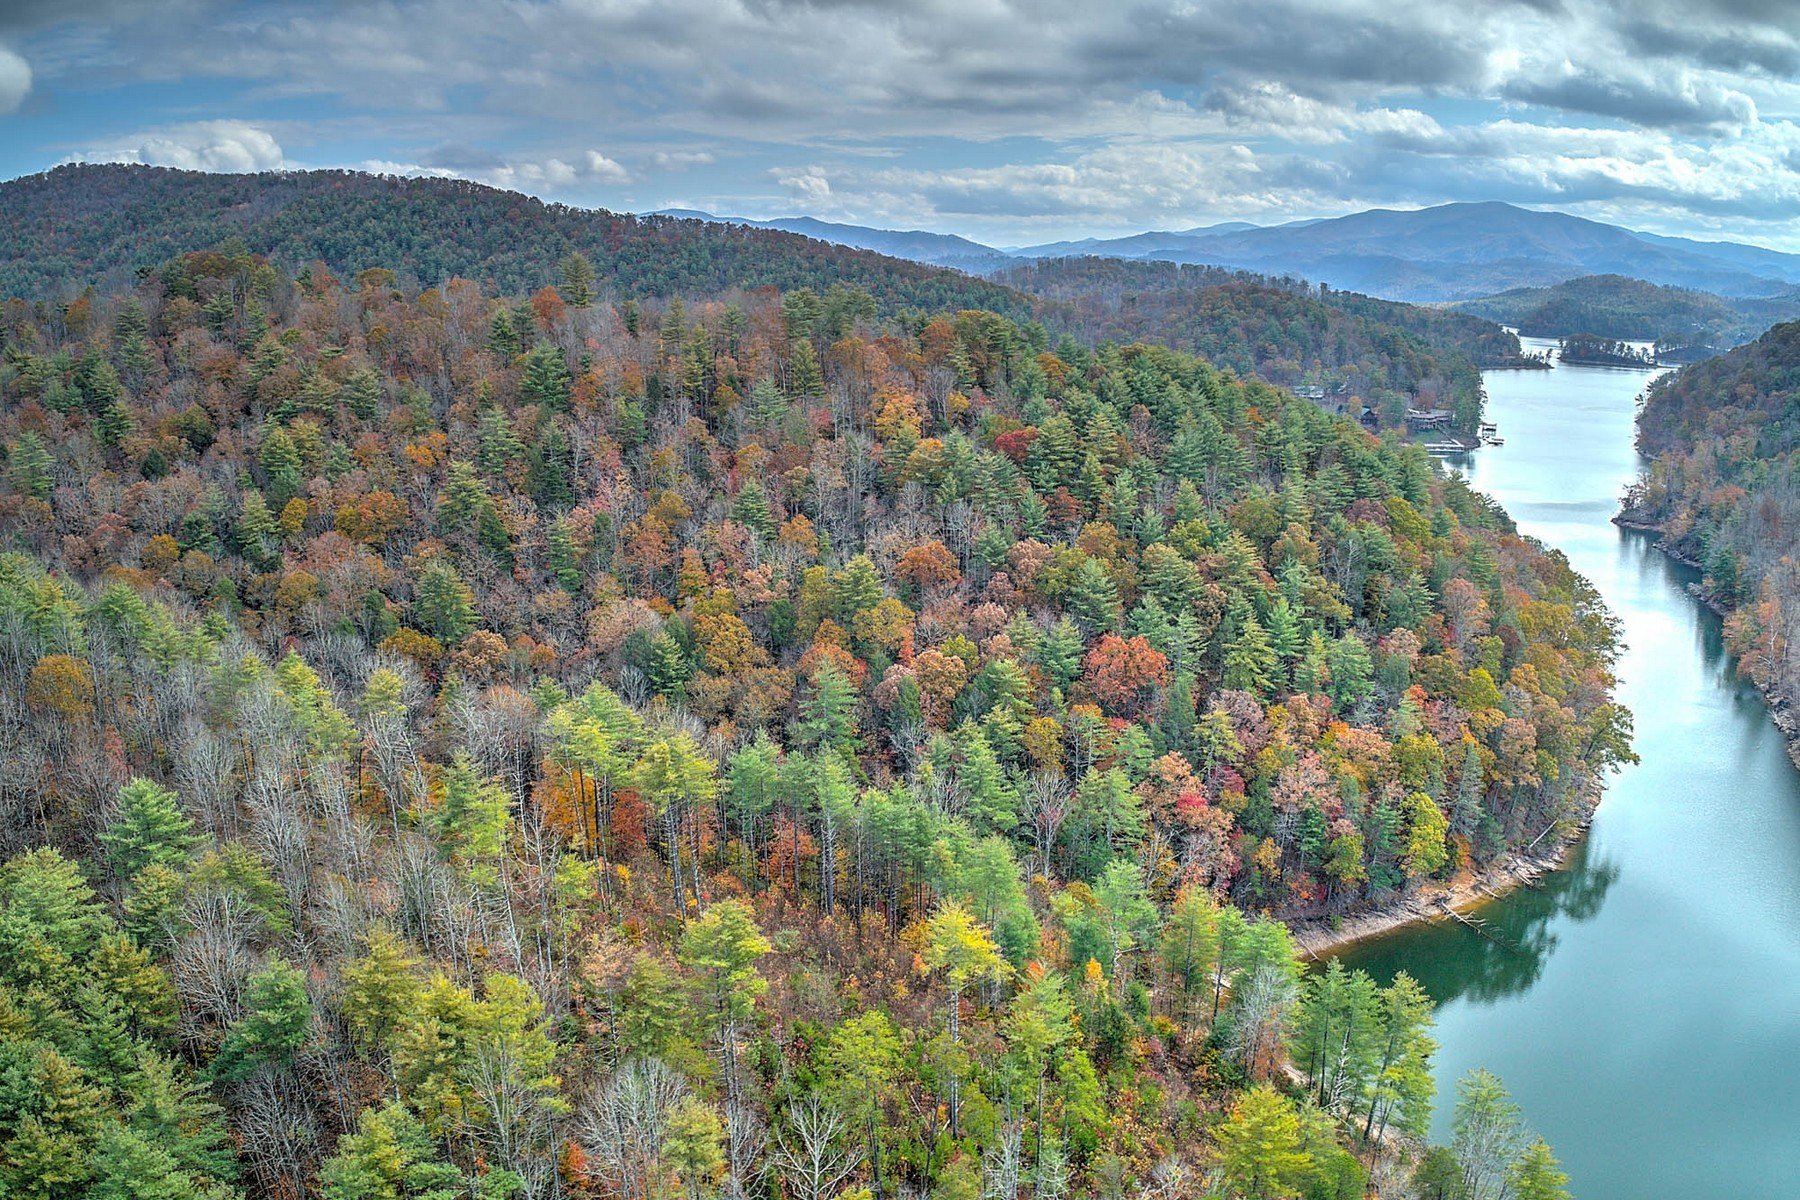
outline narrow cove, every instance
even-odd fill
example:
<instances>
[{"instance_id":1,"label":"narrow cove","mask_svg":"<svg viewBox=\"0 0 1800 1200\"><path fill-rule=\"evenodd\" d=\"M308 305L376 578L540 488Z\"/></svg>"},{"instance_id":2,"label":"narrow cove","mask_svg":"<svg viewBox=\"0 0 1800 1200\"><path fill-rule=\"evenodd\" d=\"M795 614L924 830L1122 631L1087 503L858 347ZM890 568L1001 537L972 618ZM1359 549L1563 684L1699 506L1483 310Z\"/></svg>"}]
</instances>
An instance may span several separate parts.
<instances>
[{"instance_id":1,"label":"narrow cove","mask_svg":"<svg viewBox=\"0 0 1800 1200\"><path fill-rule=\"evenodd\" d=\"M1383 981L1405 969L1438 1001L1440 1095L1433 1140L1447 1140L1456 1078L1481 1065L1503 1076L1533 1127L1555 1145L1581 1200L1716 1200L1800 1194L1800 1129L1791 1115L1800 1090L1792 1065L1800 1059L1800 779L1763 704L1722 649L1718 619L1685 591L1695 574L1657 552L1652 537L1613 526L1619 494L1639 468L1632 440L1635 399L1651 376L1640 370L1559 365L1554 371L1489 373L1489 411L1507 440L1465 466L1474 484L1504 505L1524 531L1561 550L1597 587L1622 625L1621 698L1635 712L1638 764L1613 779L1587 838L1561 870L1480 909L1481 932L1448 920L1410 927L1348 946L1340 957ZM1555 343L1523 338L1534 351Z\"/></svg>"}]
</instances>

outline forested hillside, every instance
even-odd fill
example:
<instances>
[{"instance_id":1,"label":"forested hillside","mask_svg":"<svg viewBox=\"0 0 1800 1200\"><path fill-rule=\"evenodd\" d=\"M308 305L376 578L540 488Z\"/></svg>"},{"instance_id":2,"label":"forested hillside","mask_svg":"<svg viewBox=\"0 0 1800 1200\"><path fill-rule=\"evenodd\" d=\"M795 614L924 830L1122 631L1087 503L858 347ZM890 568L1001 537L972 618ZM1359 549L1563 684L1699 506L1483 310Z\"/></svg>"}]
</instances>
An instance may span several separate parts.
<instances>
[{"instance_id":1,"label":"forested hillside","mask_svg":"<svg viewBox=\"0 0 1800 1200\"><path fill-rule=\"evenodd\" d=\"M1725 348L1752 339L1772 324L1800 313L1800 300L1790 296L1728 299L1711 293L1658 285L1618 275L1602 275L1576 279L1545 288L1523 288L1453 305L1456 309L1507 323L1529 336L1560 337L1583 333L1616 340L1652 341L1667 349Z\"/></svg>"},{"instance_id":2,"label":"forested hillside","mask_svg":"<svg viewBox=\"0 0 1800 1200\"><path fill-rule=\"evenodd\" d=\"M1283 385L1324 388L1337 398L1366 400L1395 428L1409 405L1451 405L1469 432L1480 418L1479 368L1518 361L1516 338L1479 319L1341 293L1321 293L1304 283L1163 263L1071 258L1003 271L996 282L752 225L572 209L457 179L381 177L346 170L226 175L118 165L81 165L0 184L0 295L68 298L91 284L125 286L177 254L201 249L257 253L293 271L315 261L346 277L369 267L392 269L401 282L429 286L457 277L521 295L562 281L562 262L579 252L594 272L582 285L592 295L616 298L712 297L732 289L810 287L836 306L873 301L870 316L979 308L1021 319L1034 315L1057 332L1072 332L1085 341L1151 339L1195 351L1222 365Z\"/></svg>"},{"instance_id":3,"label":"forested hillside","mask_svg":"<svg viewBox=\"0 0 1800 1200\"><path fill-rule=\"evenodd\" d=\"M341 275L377 266L429 287L459 276L504 292L527 293L558 280L558 263L578 250L594 265L600 292L621 297L712 295L734 287L812 288L822 293L834 284L864 288L884 312L982 307L1023 317L1030 305L1014 292L965 275L769 229L548 205L529 196L455 179L405 178L336 170L229 175L127 165L75 165L0 184L0 296L71 296L88 284L128 285L136 272L188 251L217 248L232 240L291 269L319 260Z\"/></svg>"},{"instance_id":4,"label":"forested hillside","mask_svg":"<svg viewBox=\"0 0 1800 1200\"><path fill-rule=\"evenodd\" d=\"M1406 407L1447 407L1457 412L1457 427L1473 433L1481 416L1480 369L1521 363L1518 338L1489 321L1466 315L1319 288L1293 278L1270 278L1213 267L1104 258L1047 259L997 273L997 279L1048 301L1042 319L1090 340L1152 340L1199 353L1216 364L1284 386L1318 389L1341 399L1356 397L1375 408L1389 426L1401 425Z\"/></svg>"},{"instance_id":5,"label":"forested hillside","mask_svg":"<svg viewBox=\"0 0 1800 1200\"><path fill-rule=\"evenodd\" d=\"M1795 639L1800 613L1800 576L1794 558L1800 521L1800 496L1795 487L1796 450L1800 445L1800 322L1778 325L1752 343L1658 380L1649 390L1638 420L1639 449L1652 460L1643 481L1626 499L1625 518L1659 528L1672 551L1703 566L1707 593L1729 611L1726 634L1743 670L1782 701L1800 699L1800 645Z\"/></svg>"},{"instance_id":6,"label":"forested hillside","mask_svg":"<svg viewBox=\"0 0 1800 1200\"><path fill-rule=\"evenodd\" d=\"M981 310L889 321L851 291L755 289L695 302L592 294L581 259L527 299L454 278L421 290L386 269L281 271L256 254L204 252L154 266L133 288L0 309L0 539L0 1193L24 1196L626 1197L1353 1197L1404 1194L1415 1161L1420 1196L1561 1196L1560 1172L1488 1075L1465 1084L1451 1148L1419 1154L1432 1103L1430 1002L1410 980L1299 970L1281 917L1346 913L1542 839L1583 818L1599 776L1628 754L1629 717L1611 701L1614 629L1589 585L1422 453L1173 349L1080 344ZM634 275L647 294L685 260Z\"/></svg>"}]
</instances>

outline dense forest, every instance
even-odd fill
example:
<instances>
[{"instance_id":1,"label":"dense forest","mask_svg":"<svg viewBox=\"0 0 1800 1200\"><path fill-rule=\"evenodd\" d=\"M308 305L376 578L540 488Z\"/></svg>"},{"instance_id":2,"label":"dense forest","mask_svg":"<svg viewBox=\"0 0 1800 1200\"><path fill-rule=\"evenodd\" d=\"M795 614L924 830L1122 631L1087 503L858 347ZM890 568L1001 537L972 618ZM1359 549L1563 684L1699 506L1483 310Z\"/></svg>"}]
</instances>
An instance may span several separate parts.
<instances>
[{"instance_id":1,"label":"dense forest","mask_svg":"<svg viewBox=\"0 0 1800 1200\"><path fill-rule=\"evenodd\" d=\"M1706 593L1729 613L1725 632L1742 670L1783 703L1800 699L1799 582L1794 555L1800 511L1796 448L1800 446L1800 324L1776 325L1755 342L1655 381L1648 391L1638 419L1638 449L1652 460L1643 479L1626 498L1624 519L1658 528L1671 552L1703 567Z\"/></svg>"},{"instance_id":2,"label":"dense forest","mask_svg":"<svg viewBox=\"0 0 1800 1200\"><path fill-rule=\"evenodd\" d=\"M318 260L345 278L371 266L394 270L403 285L429 287L460 277L504 293L526 294L557 278L559 261L578 250L595 270L589 289L599 299L709 298L733 287L861 291L881 317L977 308L1038 322L1087 342L1151 340L1203 354L1216 364L1287 387L1299 387L1335 406L1370 404L1387 427L1401 427L1406 407L1452 407L1463 430L1474 431L1481 408L1479 369L1519 363L1517 338L1480 318L1211 268L1109 259L1074 259L1032 264L1000 272L993 281L753 226L569 208L461 180L397 178L339 170L225 175L120 165L81 165L0 184L0 295L72 297L89 285L125 286L178 252L200 247L250 251L291 268Z\"/></svg>"},{"instance_id":3,"label":"dense forest","mask_svg":"<svg viewBox=\"0 0 1800 1200\"><path fill-rule=\"evenodd\" d=\"M1457 302L1450 307L1504 323L1529 336L1556 338L1578 331L1609 339L1656 342L1661 349L1694 353L1729 347L1752 339L1775 322L1800 315L1800 296L1728 299L1709 292L1659 285L1620 275L1596 275L1574 279L1548 287L1520 288L1475 300Z\"/></svg>"},{"instance_id":4,"label":"dense forest","mask_svg":"<svg viewBox=\"0 0 1800 1200\"><path fill-rule=\"evenodd\" d=\"M1464 1081L1450 1147L1418 1150L1432 1104L1430 1002L1411 981L1299 968L1281 918L1343 914L1504 855L1582 820L1601 774L1629 755L1629 716L1611 700L1615 630L1589 585L1421 451L1174 349L1061 340L988 311L892 318L864 291L746 288L704 302L597 296L594 263L569 253L558 287L506 298L465 279L422 289L377 266L343 278L321 262L290 276L249 252L181 254L116 292L8 302L0 312L0 648L0 1192L25 1197L961 1197L1564 1197L1562 1173L1490 1075Z\"/></svg>"},{"instance_id":5,"label":"dense forest","mask_svg":"<svg viewBox=\"0 0 1800 1200\"><path fill-rule=\"evenodd\" d=\"M1523 364L1517 337L1483 318L1316 287L1298 279L1260 276L1213 267L1089 257L1038 261L996 273L995 278L1045 300L1044 321L1088 340L1151 340L1201 354L1215 364L1345 403L1368 404L1391 426L1402 425L1407 407L1453 409L1457 428L1473 433L1482 416L1481 369Z\"/></svg>"}]
</instances>

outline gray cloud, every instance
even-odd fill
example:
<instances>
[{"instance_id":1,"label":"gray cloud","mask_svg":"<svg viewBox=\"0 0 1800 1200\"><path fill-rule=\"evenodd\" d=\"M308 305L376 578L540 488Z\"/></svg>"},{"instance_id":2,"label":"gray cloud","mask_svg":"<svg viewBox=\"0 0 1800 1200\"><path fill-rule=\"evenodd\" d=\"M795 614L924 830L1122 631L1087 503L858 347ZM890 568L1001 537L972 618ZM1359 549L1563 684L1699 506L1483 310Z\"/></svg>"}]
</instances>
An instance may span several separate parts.
<instances>
[{"instance_id":1,"label":"gray cloud","mask_svg":"<svg viewBox=\"0 0 1800 1200\"><path fill-rule=\"evenodd\" d=\"M215 3L206 23L191 18L207 0L187 0L174 18L117 0L17 0L0 21L36 71L38 91L72 83L211 78L237 87L246 105L299 98L339 119L388 125L381 163L393 169L457 174L569 198L690 171L708 194L728 195L718 177L735 171L740 195L852 219L956 220L973 229L1084 224L1111 229L1208 217L1335 211L1365 201L1425 202L1487 190L1513 199L1646 206L1756 220L1792 196L1792 114L1800 110L1800 16L1788 0L1507 0L1448 6L1437 0L1203 0L1099 4L1078 0L532 0L477 7L455 0L380 0L361 4ZM120 152L169 157L208 153L200 133L122 139ZM881 158L940 158L899 168ZM0 111L10 94L0 56Z\"/></svg>"}]
</instances>

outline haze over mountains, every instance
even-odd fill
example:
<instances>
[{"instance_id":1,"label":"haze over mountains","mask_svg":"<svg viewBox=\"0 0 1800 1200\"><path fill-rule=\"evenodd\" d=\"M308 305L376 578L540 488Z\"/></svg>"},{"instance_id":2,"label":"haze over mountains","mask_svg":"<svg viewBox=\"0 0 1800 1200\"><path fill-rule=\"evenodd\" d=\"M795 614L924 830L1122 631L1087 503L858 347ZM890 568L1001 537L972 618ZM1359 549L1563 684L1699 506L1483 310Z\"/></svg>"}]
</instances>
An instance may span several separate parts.
<instances>
[{"instance_id":1,"label":"haze over mountains","mask_svg":"<svg viewBox=\"0 0 1800 1200\"><path fill-rule=\"evenodd\" d=\"M716 215L693 209L669 208L648 215L779 230L855 248L934 265L950 267L980 273L1008 264L1009 253L956 235L919 230L897 231L824 221L806 216L760 220Z\"/></svg>"},{"instance_id":2,"label":"haze over mountains","mask_svg":"<svg viewBox=\"0 0 1800 1200\"><path fill-rule=\"evenodd\" d=\"M1337 288L1417 303L1475 298L1514 288L1548 286L1583 276L1613 274L1734 297L1770 297L1800 282L1800 257L1756 246L1646 234L1568 214L1525 209L1499 202L1453 203L1419 210L1369 210L1342 217L1261 227L1238 222L1178 231L1154 231L1113 239L1087 239L1002 250L939 234L901 234L794 218L756 223L950 266L951 243L958 258L979 263L984 253L1025 259L1085 255L1216 265L1271 275L1296 275Z\"/></svg>"}]
</instances>

